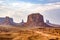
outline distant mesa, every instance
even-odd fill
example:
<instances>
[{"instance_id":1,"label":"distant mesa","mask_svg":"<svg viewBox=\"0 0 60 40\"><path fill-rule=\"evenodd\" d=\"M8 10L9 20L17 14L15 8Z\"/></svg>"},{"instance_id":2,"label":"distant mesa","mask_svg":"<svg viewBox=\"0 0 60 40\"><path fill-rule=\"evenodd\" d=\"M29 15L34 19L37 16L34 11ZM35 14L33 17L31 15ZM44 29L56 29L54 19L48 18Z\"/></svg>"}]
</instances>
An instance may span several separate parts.
<instances>
[{"instance_id":1,"label":"distant mesa","mask_svg":"<svg viewBox=\"0 0 60 40\"><path fill-rule=\"evenodd\" d=\"M40 26L38 25L42 26L44 23L43 16L39 13L34 13L29 15L27 20L27 24L31 26Z\"/></svg>"},{"instance_id":2,"label":"distant mesa","mask_svg":"<svg viewBox=\"0 0 60 40\"><path fill-rule=\"evenodd\" d=\"M4 17L0 17L0 25L7 25L20 26L44 26L51 27L49 25L44 22L44 20L43 15L42 15L39 13L33 13L29 15L28 14L27 22L24 22L23 19L21 23L17 23L13 22L13 18L11 18L7 16L3 18ZM49 21L46 22L49 23Z\"/></svg>"},{"instance_id":3,"label":"distant mesa","mask_svg":"<svg viewBox=\"0 0 60 40\"><path fill-rule=\"evenodd\" d=\"M56 24L53 24L48 21L50 20L46 20L46 24L54 27L60 27L60 25Z\"/></svg>"},{"instance_id":4,"label":"distant mesa","mask_svg":"<svg viewBox=\"0 0 60 40\"><path fill-rule=\"evenodd\" d=\"M1 17L0 18L0 25L12 25L13 21L13 19L7 16L5 18Z\"/></svg>"},{"instance_id":5,"label":"distant mesa","mask_svg":"<svg viewBox=\"0 0 60 40\"><path fill-rule=\"evenodd\" d=\"M44 24L44 20L43 15L42 15L39 13L33 13L29 15L27 21L27 25L30 26L50 26L48 25L45 23Z\"/></svg>"}]
</instances>

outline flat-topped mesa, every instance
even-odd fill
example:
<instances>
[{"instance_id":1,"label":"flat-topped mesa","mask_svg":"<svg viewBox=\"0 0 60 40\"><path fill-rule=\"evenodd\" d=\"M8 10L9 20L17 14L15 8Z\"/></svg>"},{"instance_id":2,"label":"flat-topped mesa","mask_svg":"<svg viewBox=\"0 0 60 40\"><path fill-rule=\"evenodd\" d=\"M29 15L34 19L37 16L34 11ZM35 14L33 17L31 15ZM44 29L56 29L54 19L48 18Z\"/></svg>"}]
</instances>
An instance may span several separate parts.
<instances>
[{"instance_id":1,"label":"flat-topped mesa","mask_svg":"<svg viewBox=\"0 0 60 40\"><path fill-rule=\"evenodd\" d=\"M11 22L9 17L7 15L4 21L4 25L5 23L7 25L12 23L9 22Z\"/></svg>"},{"instance_id":2,"label":"flat-topped mesa","mask_svg":"<svg viewBox=\"0 0 60 40\"><path fill-rule=\"evenodd\" d=\"M28 17L27 21L27 25L32 26L46 26L46 24L44 22L43 16L39 13L32 13L34 14L30 14Z\"/></svg>"},{"instance_id":3,"label":"flat-topped mesa","mask_svg":"<svg viewBox=\"0 0 60 40\"><path fill-rule=\"evenodd\" d=\"M3 25L11 25L13 23L13 19L7 16L4 18L0 18L0 24Z\"/></svg>"},{"instance_id":4,"label":"flat-topped mesa","mask_svg":"<svg viewBox=\"0 0 60 40\"><path fill-rule=\"evenodd\" d=\"M39 13L32 13L34 14L30 14L28 17L27 24L33 26L40 26L38 25L42 26L44 23L43 16Z\"/></svg>"}]
</instances>

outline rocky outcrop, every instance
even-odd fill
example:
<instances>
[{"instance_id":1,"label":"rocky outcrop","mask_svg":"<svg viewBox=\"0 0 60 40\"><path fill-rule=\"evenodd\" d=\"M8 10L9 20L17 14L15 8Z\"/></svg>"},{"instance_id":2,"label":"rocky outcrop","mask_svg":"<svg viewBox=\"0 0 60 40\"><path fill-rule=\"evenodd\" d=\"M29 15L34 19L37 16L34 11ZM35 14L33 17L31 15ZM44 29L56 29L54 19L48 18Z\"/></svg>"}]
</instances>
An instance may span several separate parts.
<instances>
[{"instance_id":1,"label":"rocky outcrop","mask_svg":"<svg viewBox=\"0 0 60 40\"><path fill-rule=\"evenodd\" d=\"M35 13L32 14L28 16L27 24L32 26L43 25L44 24L43 17L41 14L37 13L33 14Z\"/></svg>"},{"instance_id":2,"label":"rocky outcrop","mask_svg":"<svg viewBox=\"0 0 60 40\"><path fill-rule=\"evenodd\" d=\"M7 15L5 18L0 18L0 25L9 25L13 24L13 19L8 17Z\"/></svg>"},{"instance_id":3,"label":"rocky outcrop","mask_svg":"<svg viewBox=\"0 0 60 40\"><path fill-rule=\"evenodd\" d=\"M60 27L60 25L56 24L53 24L48 21L50 20L46 20L46 24L54 27Z\"/></svg>"},{"instance_id":4,"label":"rocky outcrop","mask_svg":"<svg viewBox=\"0 0 60 40\"><path fill-rule=\"evenodd\" d=\"M4 18L0 18L0 25L7 25L20 26L25 26L23 27L28 26L50 26L48 25L45 23L44 24L44 19L42 15L39 13L33 13L29 15L28 14L27 22L23 22L23 19L21 23L14 23L12 18L11 18L7 16Z\"/></svg>"},{"instance_id":5,"label":"rocky outcrop","mask_svg":"<svg viewBox=\"0 0 60 40\"><path fill-rule=\"evenodd\" d=\"M49 20L46 20L46 24L50 24Z\"/></svg>"},{"instance_id":6,"label":"rocky outcrop","mask_svg":"<svg viewBox=\"0 0 60 40\"><path fill-rule=\"evenodd\" d=\"M30 26L50 26L46 24L44 22L43 16L39 13L33 13L29 15L27 21L27 25Z\"/></svg>"}]
</instances>

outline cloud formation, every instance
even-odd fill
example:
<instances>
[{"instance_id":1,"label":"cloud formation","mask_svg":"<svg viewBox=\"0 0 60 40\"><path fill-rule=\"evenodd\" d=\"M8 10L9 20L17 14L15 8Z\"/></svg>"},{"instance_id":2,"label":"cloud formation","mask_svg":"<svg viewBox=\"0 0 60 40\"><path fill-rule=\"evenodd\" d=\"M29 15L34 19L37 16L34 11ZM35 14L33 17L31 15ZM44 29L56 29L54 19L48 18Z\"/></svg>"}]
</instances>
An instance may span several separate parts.
<instances>
[{"instance_id":1,"label":"cloud formation","mask_svg":"<svg viewBox=\"0 0 60 40\"><path fill-rule=\"evenodd\" d=\"M38 12L45 16L46 18L46 13L49 9L50 12L52 9L56 9L60 8L60 2L58 2L60 0L56 0L58 1L55 0L56 2L52 3L42 4L35 4L28 2L21 1L17 1L15 0L14 2L11 0L10 2L7 0L0 0L0 17L8 16L14 18L15 23L16 22L20 22L23 18L26 22L27 18L27 16L32 13L37 12ZM48 2L53 2L54 0L51 0ZM42 1L44 0L40 0L38 1ZM45 0L47 1L49 0ZM47 17L47 19L48 19L48 18ZM51 19L52 19L52 18L51 17Z\"/></svg>"}]
</instances>

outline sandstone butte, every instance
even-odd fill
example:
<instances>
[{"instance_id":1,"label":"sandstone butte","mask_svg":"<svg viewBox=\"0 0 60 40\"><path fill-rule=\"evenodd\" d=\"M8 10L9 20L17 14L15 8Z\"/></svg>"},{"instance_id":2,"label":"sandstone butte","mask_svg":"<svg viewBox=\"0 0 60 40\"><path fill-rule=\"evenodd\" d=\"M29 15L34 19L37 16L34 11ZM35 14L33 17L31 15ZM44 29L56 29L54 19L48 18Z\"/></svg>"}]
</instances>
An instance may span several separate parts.
<instances>
[{"instance_id":1,"label":"sandstone butte","mask_svg":"<svg viewBox=\"0 0 60 40\"><path fill-rule=\"evenodd\" d=\"M28 14L27 22L24 24L27 26L40 26L51 27L45 23L44 24L44 20L43 15L42 15L39 13L33 13L29 15Z\"/></svg>"}]
</instances>

